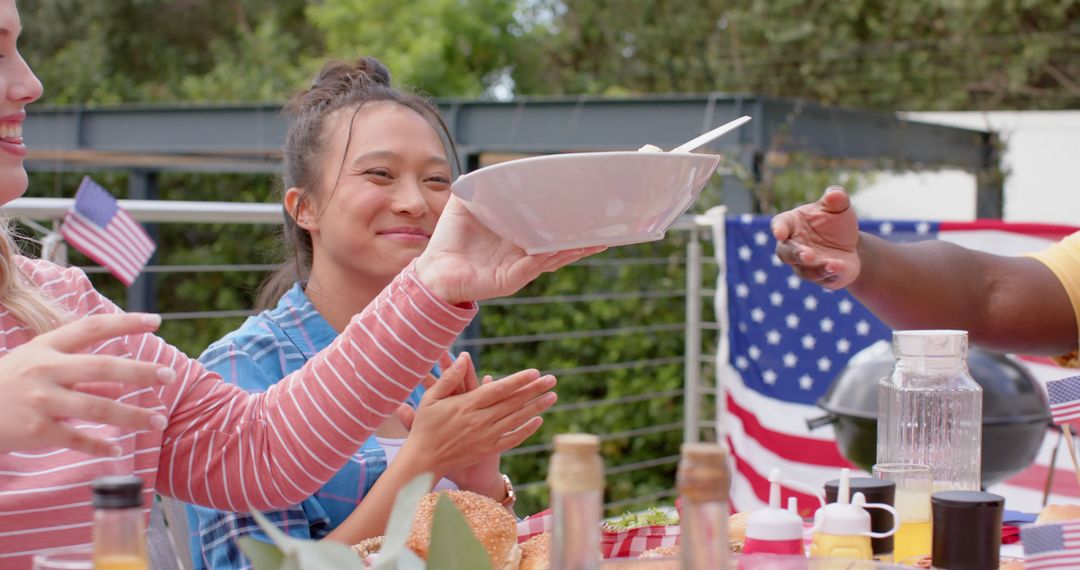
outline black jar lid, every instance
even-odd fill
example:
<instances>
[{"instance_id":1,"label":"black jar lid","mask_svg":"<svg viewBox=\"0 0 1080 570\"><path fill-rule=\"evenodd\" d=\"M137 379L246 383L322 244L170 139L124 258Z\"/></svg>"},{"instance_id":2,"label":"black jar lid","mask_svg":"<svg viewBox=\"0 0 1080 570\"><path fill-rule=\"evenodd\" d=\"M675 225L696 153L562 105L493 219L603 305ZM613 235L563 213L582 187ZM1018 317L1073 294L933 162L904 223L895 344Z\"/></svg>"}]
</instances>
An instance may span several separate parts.
<instances>
[{"instance_id":1,"label":"black jar lid","mask_svg":"<svg viewBox=\"0 0 1080 570\"><path fill-rule=\"evenodd\" d=\"M932 556L934 567L946 570L982 570L999 567L1001 533L1004 504L1004 498L998 495L975 491L945 491L932 494L931 498L933 523L933 549Z\"/></svg>"},{"instance_id":2,"label":"black jar lid","mask_svg":"<svg viewBox=\"0 0 1080 570\"><path fill-rule=\"evenodd\" d=\"M126 475L124 476L107 476L96 479L92 484L93 497L92 504L95 508L108 509L138 508L142 506L142 494L143 480L136 476Z\"/></svg>"},{"instance_id":3,"label":"black jar lid","mask_svg":"<svg viewBox=\"0 0 1080 570\"><path fill-rule=\"evenodd\" d=\"M850 489L849 500L856 492L863 493L867 503L882 503L893 506L895 498L895 482L883 479L871 477L854 477L849 480ZM871 518L871 528L873 532L887 532L893 528L894 522L891 513L883 509L866 509ZM892 535L881 538L875 538L871 540L873 554L891 554L894 549L894 540ZM827 503L836 502L840 480L836 479L825 482L825 494Z\"/></svg>"},{"instance_id":4,"label":"black jar lid","mask_svg":"<svg viewBox=\"0 0 1080 570\"><path fill-rule=\"evenodd\" d=\"M867 503L884 503L892 506L895 498L895 482L883 479L871 477L854 477L849 480L850 490L849 500L857 491L863 493ZM836 479L825 483L826 502L836 502L840 480Z\"/></svg>"}]
</instances>

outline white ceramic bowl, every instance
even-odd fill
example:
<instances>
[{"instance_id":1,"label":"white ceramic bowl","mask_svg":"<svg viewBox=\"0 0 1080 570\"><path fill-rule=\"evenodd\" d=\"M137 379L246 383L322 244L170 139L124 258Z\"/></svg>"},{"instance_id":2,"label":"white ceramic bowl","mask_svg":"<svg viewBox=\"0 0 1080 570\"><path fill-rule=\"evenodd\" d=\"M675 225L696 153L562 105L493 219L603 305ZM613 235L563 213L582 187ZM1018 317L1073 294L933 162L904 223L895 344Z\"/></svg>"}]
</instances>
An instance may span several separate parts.
<instances>
[{"instance_id":1,"label":"white ceramic bowl","mask_svg":"<svg viewBox=\"0 0 1080 570\"><path fill-rule=\"evenodd\" d=\"M662 239L667 229L693 202L716 169L720 156L707 154L635 152L631 151L549 155L509 161L480 169L458 178L451 187L471 213L488 228L532 254L599 245L616 246Z\"/></svg>"}]
</instances>

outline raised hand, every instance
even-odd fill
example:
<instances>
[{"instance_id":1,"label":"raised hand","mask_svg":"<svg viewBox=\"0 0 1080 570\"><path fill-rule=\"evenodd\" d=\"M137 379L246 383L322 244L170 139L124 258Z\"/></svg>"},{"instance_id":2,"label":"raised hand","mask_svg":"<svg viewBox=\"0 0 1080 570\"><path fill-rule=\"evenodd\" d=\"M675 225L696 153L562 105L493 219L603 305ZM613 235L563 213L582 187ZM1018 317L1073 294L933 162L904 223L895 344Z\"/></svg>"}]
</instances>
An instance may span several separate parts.
<instances>
[{"instance_id":1,"label":"raised hand","mask_svg":"<svg viewBox=\"0 0 1080 570\"><path fill-rule=\"evenodd\" d=\"M829 289L841 289L855 281L862 267L857 252L859 237L858 222L848 196L842 187L833 186L827 189L819 200L775 216L771 223L772 232L777 241L776 254L784 262L790 265L798 276Z\"/></svg>"},{"instance_id":2,"label":"raised hand","mask_svg":"<svg viewBox=\"0 0 1080 570\"><path fill-rule=\"evenodd\" d=\"M70 418L113 425L134 430L163 430L167 423L166 417L140 407L118 403L112 399L93 394L120 390L123 386L152 387L171 382L176 378L175 372L167 366L111 356L78 353L104 340L128 335L154 332L160 324L160 316L133 313L91 316L65 325L36 337L0 358L0 400L6 403L6 412L0 415L0 453L62 447L100 456L119 455L120 449L114 444L73 428L63 420Z\"/></svg>"}]
</instances>

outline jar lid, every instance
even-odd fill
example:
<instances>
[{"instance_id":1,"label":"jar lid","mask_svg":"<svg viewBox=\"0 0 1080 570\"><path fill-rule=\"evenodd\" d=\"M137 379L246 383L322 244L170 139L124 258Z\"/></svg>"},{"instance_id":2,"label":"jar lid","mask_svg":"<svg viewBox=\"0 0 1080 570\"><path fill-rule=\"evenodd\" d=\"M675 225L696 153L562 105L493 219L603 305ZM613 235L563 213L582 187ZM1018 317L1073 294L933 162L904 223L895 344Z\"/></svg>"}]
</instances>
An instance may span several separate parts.
<instances>
[{"instance_id":1,"label":"jar lid","mask_svg":"<svg viewBox=\"0 0 1080 570\"><path fill-rule=\"evenodd\" d=\"M681 455L676 474L676 485L681 495L691 500L703 502L727 501L730 481L727 464L727 450L723 445L712 443L683 443L680 449Z\"/></svg>"},{"instance_id":2,"label":"jar lid","mask_svg":"<svg viewBox=\"0 0 1080 570\"><path fill-rule=\"evenodd\" d=\"M897 358L906 356L923 357L954 357L966 355L968 344L968 331L956 330L910 330L908 331L893 331L893 351Z\"/></svg>"},{"instance_id":3,"label":"jar lid","mask_svg":"<svg viewBox=\"0 0 1080 570\"><path fill-rule=\"evenodd\" d=\"M854 477L849 480L850 493L862 492L868 503L885 503L893 506L895 495L895 482L883 479L870 477ZM826 502L831 503L836 501L840 480L836 479L825 483Z\"/></svg>"},{"instance_id":4,"label":"jar lid","mask_svg":"<svg viewBox=\"0 0 1080 570\"><path fill-rule=\"evenodd\" d=\"M943 491L931 495L933 525L932 556L935 567L953 570L982 570L999 567L999 561L1004 501L1002 496L976 491Z\"/></svg>"},{"instance_id":5,"label":"jar lid","mask_svg":"<svg viewBox=\"0 0 1080 570\"><path fill-rule=\"evenodd\" d=\"M957 491L943 491L934 493L931 499L933 504L938 504L951 509L966 509L1003 507L1005 499L1001 496L995 494L976 491L955 490Z\"/></svg>"},{"instance_id":6,"label":"jar lid","mask_svg":"<svg viewBox=\"0 0 1080 570\"><path fill-rule=\"evenodd\" d=\"M565 434L559 434L554 437L554 453L578 456L588 456L598 454L600 441L598 436L592 434L578 433L569 433Z\"/></svg>"},{"instance_id":7,"label":"jar lid","mask_svg":"<svg viewBox=\"0 0 1080 570\"><path fill-rule=\"evenodd\" d=\"M867 503L882 503L894 506L896 482L872 477L854 477L849 480L850 493L860 492L864 495ZM887 532L894 527L893 517L889 512L883 509L868 509L871 522L871 531L881 533ZM870 541L874 555L892 553L894 549L894 537L891 535L886 537L874 538ZM827 503L836 503L840 479L825 482L825 495Z\"/></svg>"},{"instance_id":8,"label":"jar lid","mask_svg":"<svg viewBox=\"0 0 1080 570\"><path fill-rule=\"evenodd\" d=\"M141 478L131 475L124 476L111 476L101 477L93 481L92 486L93 497L92 504L95 508L106 509L115 509L138 508L142 506L142 492L143 482Z\"/></svg>"}]
</instances>

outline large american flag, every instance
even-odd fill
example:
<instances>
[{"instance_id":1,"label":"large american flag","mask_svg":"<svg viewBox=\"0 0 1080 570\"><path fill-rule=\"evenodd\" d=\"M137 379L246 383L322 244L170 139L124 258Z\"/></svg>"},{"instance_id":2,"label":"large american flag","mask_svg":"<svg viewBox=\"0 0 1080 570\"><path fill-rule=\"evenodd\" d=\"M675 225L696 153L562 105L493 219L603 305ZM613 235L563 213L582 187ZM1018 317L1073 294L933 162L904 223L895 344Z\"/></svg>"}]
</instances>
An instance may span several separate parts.
<instances>
[{"instance_id":1,"label":"large american flag","mask_svg":"<svg viewBox=\"0 0 1080 570\"><path fill-rule=\"evenodd\" d=\"M1044 569L1074 569L1080 567L1080 519L1053 524L1033 525L1021 527L1021 539L1025 553L1024 567L1029 570Z\"/></svg>"},{"instance_id":2,"label":"large american flag","mask_svg":"<svg viewBox=\"0 0 1080 570\"><path fill-rule=\"evenodd\" d=\"M88 177L83 178L76 195L72 208L67 214L59 232L69 244L108 270L128 287L137 278L155 250L156 245L143 228L121 208L116 200L103 188Z\"/></svg>"},{"instance_id":3,"label":"large american flag","mask_svg":"<svg viewBox=\"0 0 1080 570\"><path fill-rule=\"evenodd\" d=\"M836 447L831 426L810 431L805 420L824 415L815 404L854 354L878 341L890 341L892 331L845 291L832 292L797 278L774 254L775 244L767 217L727 217L724 235L725 247L718 252L720 265L726 269L727 300L717 311L728 323L729 366L720 369L726 395L718 404L735 463L731 501L737 510L752 510L766 505L769 486L767 475L772 468L781 467L784 477L816 487L839 476L839 467L850 465ZM860 229L891 240L908 241L938 238L976 249L1010 255L1038 251L1078 229L1073 227L995 222L939 223L924 221L862 221ZM1009 508L1034 512L1041 510L1042 492L1057 436L1046 438L1035 465L992 491L1007 497ZM1060 453L1061 476L1055 476L1053 491L1058 498L1080 497L1080 493L1064 453ZM1036 377L1043 381L1070 375L1046 359L1024 359ZM804 513L817 507L816 499L787 488L783 494L797 497Z\"/></svg>"}]
</instances>

